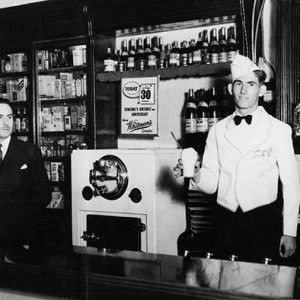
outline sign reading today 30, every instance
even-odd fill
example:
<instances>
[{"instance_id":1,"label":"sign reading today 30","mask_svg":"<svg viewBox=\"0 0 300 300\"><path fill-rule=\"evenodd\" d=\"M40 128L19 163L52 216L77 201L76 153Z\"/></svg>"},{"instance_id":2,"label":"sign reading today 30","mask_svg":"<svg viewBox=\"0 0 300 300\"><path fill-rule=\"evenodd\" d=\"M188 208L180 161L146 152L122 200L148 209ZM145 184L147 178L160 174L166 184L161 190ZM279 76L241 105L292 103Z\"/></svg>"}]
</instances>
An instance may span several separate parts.
<instances>
[{"instance_id":1,"label":"sign reading today 30","mask_svg":"<svg viewBox=\"0 0 300 300\"><path fill-rule=\"evenodd\" d=\"M157 127L158 119L158 86L159 76L154 77L122 78L121 85L121 135L137 135L158 136L158 125Z\"/></svg>"}]
</instances>

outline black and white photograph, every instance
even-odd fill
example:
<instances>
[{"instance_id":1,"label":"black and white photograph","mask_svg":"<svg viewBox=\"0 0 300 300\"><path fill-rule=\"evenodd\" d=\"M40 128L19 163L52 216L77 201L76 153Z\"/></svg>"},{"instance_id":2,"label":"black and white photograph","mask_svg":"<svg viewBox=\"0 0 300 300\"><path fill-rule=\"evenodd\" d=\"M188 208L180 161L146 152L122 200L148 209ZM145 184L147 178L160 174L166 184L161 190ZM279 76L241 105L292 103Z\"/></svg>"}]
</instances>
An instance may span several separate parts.
<instances>
[{"instance_id":1,"label":"black and white photograph","mask_svg":"<svg viewBox=\"0 0 300 300\"><path fill-rule=\"evenodd\" d=\"M0 299L125 300L227 300L300 299L300 0L0 0Z\"/></svg>"}]
</instances>

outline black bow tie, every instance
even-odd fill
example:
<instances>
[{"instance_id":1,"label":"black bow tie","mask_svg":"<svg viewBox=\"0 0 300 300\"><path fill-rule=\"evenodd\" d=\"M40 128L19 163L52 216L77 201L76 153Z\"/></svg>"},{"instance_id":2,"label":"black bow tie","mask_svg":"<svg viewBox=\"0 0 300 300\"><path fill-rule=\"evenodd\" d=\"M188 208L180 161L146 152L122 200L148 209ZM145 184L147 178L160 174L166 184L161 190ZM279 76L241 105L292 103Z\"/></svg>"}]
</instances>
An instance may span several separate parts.
<instances>
[{"instance_id":1,"label":"black bow tie","mask_svg":"<svg viewBox=\"0 0 300 300\"><path fill-rule=\"evenodd\" d=\"M252 115L242 116L238 116L237 114L234 118L235 125L239 125L243 119L250 125L252 121Z\"/></svg>"}]
</instances>

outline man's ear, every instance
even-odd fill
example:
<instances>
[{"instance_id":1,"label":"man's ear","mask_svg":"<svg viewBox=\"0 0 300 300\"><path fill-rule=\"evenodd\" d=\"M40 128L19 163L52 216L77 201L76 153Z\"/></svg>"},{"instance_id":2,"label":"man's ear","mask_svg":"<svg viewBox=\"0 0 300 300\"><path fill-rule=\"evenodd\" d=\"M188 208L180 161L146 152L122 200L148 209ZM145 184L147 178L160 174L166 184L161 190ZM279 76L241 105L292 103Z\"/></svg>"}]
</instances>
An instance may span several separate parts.
<instances>
[{"instance_id":1,"label":"man's ear","mask_svg":"<svg viewBox=\"0 0 300 300\"><path fill-rule=\"evenodd\" d=\"M261 97L265 94L267 89L266 85L262 84L264 85L261 85L259 93L259 97Z\"/></svg>"},{"instance_id":2,"label":"man's ear","mask_svg":"<svg viewBox=\"0 0 300 300\"><path fill-rule=\"evenodd\" d=\"M232 91L232 83L229 83L227 86L228 90L231 96L233 94Z\"/></svg>"}]
</instances>

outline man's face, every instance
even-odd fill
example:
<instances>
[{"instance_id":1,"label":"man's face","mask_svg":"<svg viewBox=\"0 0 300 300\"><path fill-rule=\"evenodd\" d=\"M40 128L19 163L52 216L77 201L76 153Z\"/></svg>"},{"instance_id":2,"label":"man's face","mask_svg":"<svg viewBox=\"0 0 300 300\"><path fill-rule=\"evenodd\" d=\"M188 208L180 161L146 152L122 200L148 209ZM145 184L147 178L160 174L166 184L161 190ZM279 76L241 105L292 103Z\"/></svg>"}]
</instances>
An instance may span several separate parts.
<instances>
[{"instance_id":1,"label":"man's face","mask_svg":"<svg viewBox=\"0 0 300 300\"><path fill-rule=\"evenodd\" d=\"M13 123L14 125L13 117L13 113L11 108L8 104L2 103L0 103L0 142L10 136L13 130Z\"/></svg>"},{"instance_id":2,"label":"man's face","mask_svg":"<svg viewBox=\"0 0 300 300\"><path fill-rule=\"evenodd\" d=\"M239 109L248 111L248 113L255 111L258 105L259 97L265 93L265 86L259 83L258 79L253 72L245 73L233 81L231 88L229 86L229 92L231 89L231 94L233 94L236 107Z\"/></svg>"}]
</instances>

